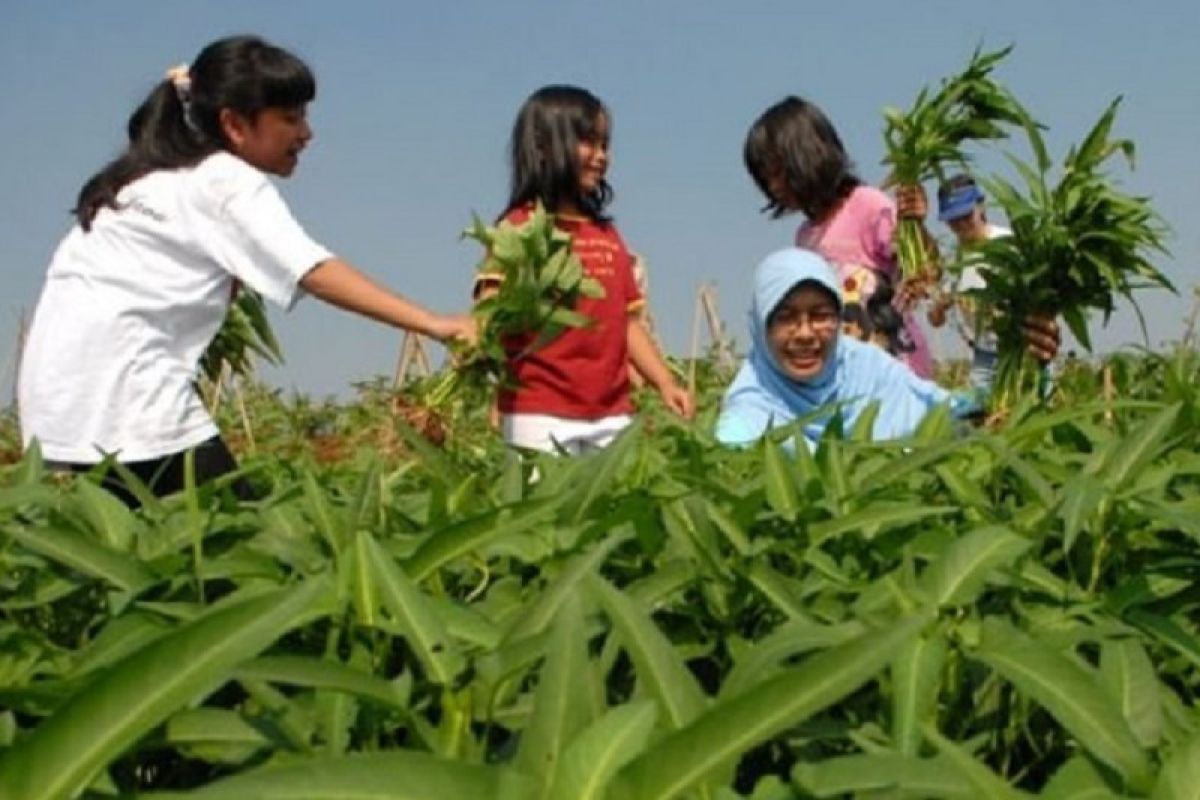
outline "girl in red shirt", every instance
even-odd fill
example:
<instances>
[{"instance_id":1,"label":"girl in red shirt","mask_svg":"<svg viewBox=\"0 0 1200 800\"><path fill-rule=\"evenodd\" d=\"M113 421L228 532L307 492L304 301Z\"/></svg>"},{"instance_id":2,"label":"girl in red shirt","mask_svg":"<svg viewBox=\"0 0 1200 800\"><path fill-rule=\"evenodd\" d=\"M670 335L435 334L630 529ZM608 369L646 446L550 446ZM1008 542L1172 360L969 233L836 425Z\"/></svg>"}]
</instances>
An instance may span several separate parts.
<instances>
[{"instance_id":1,"label":"girl in red shirt","mask_svg":"<svg viewBox=\"0 0 1200 800\"><path fill-rule=\"evenodd\" d=\"M693 398L675 379L637 314L644 301L634 281L632 258L610 217L604 211L614 195L607 179L611 115L602 102L586 90L571 86L546 86L533 93L520 108L513 128L510 153L511 183L509 200L502 218L518 224L528 217L538 200L555 218L556 227L572 235L572 248L588 274L604 287L604 298L582 298L575 309L594 320L588 328L570 329L532 353L521 353L527 342L512 342L509 365L517 387L500 391L498 403L504 440L522 448L573 453L606 446L631 420L629 362L659 393L667 407L684 418L693 415ZM482 276L477 287L484 292L494 289L494 279Z\"/></svg>"}]
</instances>

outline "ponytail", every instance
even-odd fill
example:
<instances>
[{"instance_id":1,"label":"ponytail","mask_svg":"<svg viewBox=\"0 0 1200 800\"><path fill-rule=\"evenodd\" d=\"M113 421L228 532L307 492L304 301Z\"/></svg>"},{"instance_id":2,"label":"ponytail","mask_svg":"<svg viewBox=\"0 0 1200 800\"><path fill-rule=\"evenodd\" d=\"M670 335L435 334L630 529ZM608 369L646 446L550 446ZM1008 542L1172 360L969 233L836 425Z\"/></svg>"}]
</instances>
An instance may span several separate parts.
<instances>
[{"instance_id":1,"label":"ponytail","mask_svg":"<svg viewBox=\"0 0 1200 800\"><path fill-rule=\"evenodd\" d=\"M205 135L188 123L185 106L169 77L160 82L130 117L127 125L128 145L125 151L86 182L80 191L74 213L82 228L88 231L97 213L104 207L117 209L116 195L127 184L155 170L190 166L221 147L220 141Z\"/></svg>"},{"instance_id":2,"label":"ponytail","mask_svg":"<svg viewBox=\"0 0 1200 800\"><path fill-rule=\"evenodd\" d=\"M315 79L303 60L252 35L220 39L205 46L190 68L174 67L130 116L127 126L128 144L124 152L88 180L80 191L73 214L86 232L102 208L118 209L117 195L124 186L153 171L192 166L226 146L218 116L225 107L251 119L267 107L288 108L302 106L315 98Z\"/></svg>"}]
</instances>

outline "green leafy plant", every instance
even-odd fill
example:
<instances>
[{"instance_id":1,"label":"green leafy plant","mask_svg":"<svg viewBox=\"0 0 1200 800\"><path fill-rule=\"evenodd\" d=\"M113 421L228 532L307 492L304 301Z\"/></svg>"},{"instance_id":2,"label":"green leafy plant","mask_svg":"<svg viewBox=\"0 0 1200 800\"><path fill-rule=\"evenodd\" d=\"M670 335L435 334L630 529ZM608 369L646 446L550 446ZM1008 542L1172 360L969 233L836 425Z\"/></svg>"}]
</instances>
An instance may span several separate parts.
<instances>
[{"instance_id":1,"label":"green leafy plant","mask_svg":"<svg viewBox=\"0 0 1200 800\"><path fill-rule=\"evenodd\" d=\"M976 49L968 65L961 73L943 80L936 92L925 86L907 111L892 107L884 108L886 154L882 162L890 167L887 184L917 185L928 179L944 180L946 165L967 165L969 158L963 146L974 141L993 141L1007 138L1009 127L1020 124L1026 117L1010 92L991 77L992 70L1011 52L1012 46L988 53ZM907 279L923 279L930 259L918 219L902 218L897 225L895 239L901 274Z\"/></svg>"},{"instance_id":2,"label":"green leafy plant","mask_svg":"<svg viewBox=\"0 0 1200 800\"><path fill-rule=\"evenodd\" d=\"M1034 157L1032 165L1009 156L1023 183L1022 187L996 176L982 182L1009 219L1013 234L978 244L967 261L980 269L987 286L973 291L984 304L1003 312L995 321L1000 356L993 404L1003 412L1038 394L1041 369L1026 351L1021 322L1031 314L1060 315L1081 345L1090 350L1089 312L1100 311L1106 321L1115 308L1116 297L1124 297L1138 310L1132 294L1142 288L1175 288L1150 260L1157 254L1165 254L1165 226L1147 198L1123 193L1109 171L1110 160L1121 155L1132 168L1136 148L1131 140L1111 137L1120 99L1112 102L1080 144L1069 149L1056 182L1052 176L1053 163L1038 127L1027 118L1025 127Z\"/></svg>"},{"instance_id":3,"label":"green leafy plant","mask_svg":"<svg viewBox=\"0 0 1200 800\"><path fill-rule=\"evenodd\" d=\"M571 251L571 235L554 226L554 217L538 202L528 219L518 225L506 220L489 227L476 216L463 235L484 246L486 254L478 269L478 279L489 287L472 310L479 324L479 340L473 347L456 349L453 372L444 377L427 398L435 408L454 396L478 398L494 385L510 385L512 379L508 371L509 349L517 346L516 358L532 353L556 338L566 329L588 327L593 320L574 309L581 298L603 298L603 287L594 279L587 276L578 257Z\"/></svg>"},{"instance_id":4,"label":"green leafy plant","mask_svg":"<svg viewBox=\"0 0 1200 800\"><path fill-rule=\"evenodd\" d=\"M283 361L282 351L268 320L262 298L259 294L243 286L239 290L237 298L231 303L224 321L216 336L205 351L200 362L201 374L211 382L217 382L226 363L234 375L241 377L248 376L252 369L252 358L255 354L273 365Z\"/></svg>"}]
</instances>

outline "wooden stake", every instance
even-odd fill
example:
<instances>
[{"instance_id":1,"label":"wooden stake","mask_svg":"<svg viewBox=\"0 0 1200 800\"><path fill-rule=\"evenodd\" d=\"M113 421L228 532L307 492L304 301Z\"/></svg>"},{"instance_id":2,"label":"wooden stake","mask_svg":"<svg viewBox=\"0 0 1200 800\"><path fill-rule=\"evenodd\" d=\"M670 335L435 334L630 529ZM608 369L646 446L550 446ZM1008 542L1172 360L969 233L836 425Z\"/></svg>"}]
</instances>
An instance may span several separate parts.
<instances>
[{"instance_id":1,"label":"wooden stake","mask_svg":"<svg viewBox=\"0 0 1200 800\"><path fill-rule=\"evenodd\" d=\"M250 420L247 410L242 385L242 381L233 379L232 384L235 397L238 407L249 450L252 454L256 452L256 445Z\"/></svg>"},{"instance_id":2,"label":"wooden stake","mask_svg":"<svg viewBox=\"0 0 1200 800\"><path fill-rule=\"evenodd\" d=\"M12 391L12 408L19 410L19 398L18 387L24 349L28 333L28 322L26 309L22 308L19 316L14 359L14 365Z\"/></svg>"},{"instance_id":3,"label":"wooden stake","mask_svg":"<svg viewBox=\"0 0 1200 800\"><path fill-rule=\"evenodd\" d=\"M403 335L399 354L394 376L392 388L396 390L405 382L411 359L410 338L411 332L405 331Z\"/></svg>"},{"instance_id":4,"label":"wooden stake","mask_svg":"<svg viewBox=\"0 0 1200 800\"><path fill-rule=\"evenodd\" d=\"M431 363L420 336L407 330L403 335L401 348L393 382L393 389L397 389L407 382L410 374L415 367L423 377L432 374Z\"/></svg>"},{"instance_id":5,"label":"wooden stake","mask_svg":"<svg viewBox=\"0 0 1200 800\"><path fill-rule=\"evenodd\" d=\"M1115 389L1113 377L1113 372L1111 364L1106 363L1103 368L1102 372L1103 386L1103 398L1105 407L1104 418L1107 425L1111 427L1113 425L1114 417L1112 406L1115 395Z\"/></svg>"},{"instance_id":6,"label":"wooden stake","mask_svg":"<svg viewBox=\"0 0 1200 800\"><path fill-rule=\"evenodd\" d=\"M716 347L718 365L725 369L731 369L734 365L734 357L725 331L725 327L717 307L717 294L715 286L705 286L703 297L703 303L709 331L710 338Z\"/></svg>"},{"instance_id":7,"label":"wooden stake","mask_svg":"<svg viewBox=\"0 0 1200 800\"><path fill-rule=\"evenodd\" d=\"M697 292L693 323L688 378L688 391L695 397L697 363L699 355L701 324L703 312L703 303L702 298L704 290L703 284Z\"/></svg>"},{"instance_id":8,"label":"wooden stake","mask_svg":"<svg viewBox=\"0 0 1200 800\"><path fill-rule=\"evenodd\" d=\"M223 392L224 382L228 373L232 370L228 360L222 360L217 379L214 383L210 403L209 411L211 416L215 416L219 407Z\"/></svg>"},{"instance_id":9,"label":"wooden stake","mask_svg":"<svg viewBox=\"0 0 1200 800\"><path fill-rule=\"evenodd\" d=\"M1198 319L1200 316L1200 284L1196 284L1193 288L1193 304L1186 320L1184 332L1181 343L1186 348L1192 348Z\"/></svg>"}]
</instances>

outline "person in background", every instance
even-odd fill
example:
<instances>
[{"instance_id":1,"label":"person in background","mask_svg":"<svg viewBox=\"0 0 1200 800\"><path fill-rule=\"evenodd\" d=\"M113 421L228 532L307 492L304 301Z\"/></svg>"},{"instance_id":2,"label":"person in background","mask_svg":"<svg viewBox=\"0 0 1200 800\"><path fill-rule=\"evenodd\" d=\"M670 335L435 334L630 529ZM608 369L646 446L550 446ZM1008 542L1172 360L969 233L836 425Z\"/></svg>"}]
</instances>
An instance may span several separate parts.
<instances>
[{"instance_id":1,"label":"person in background","mask_svg":"<svg viewBox=\"0 0 1200 800\"><path fill-rule=\"evenodd\" d=\"M518 224L528 218L538 201L555 217L555 225L572 236L572 247L588 275L600 282L606 292L603 298L583 298L575 310L595 321L591 327L570 329L534 352L525 352L535 332L508 343L509 366L517 387L499 391L500 428L507 443L523 448L573 454L606 446L631 422L633 410L630 394L629 363L656 389L668 408L685 419L693 415L693 398L677 382L638 315L645 301L635 282L632 257L606 210L613 193L606 179L612 115L596 96L579 87L555 85L536 90L519 109L511 136L511 192L502 219ZM498 288L498 276L483 274L476 280L477 297Z\"/></svg>"},{"instance_id":2,"label":"person in background","mask_svg":"<svg viewBox=\"0 0 1200 800\"><path fill-rule=\"evenodd\" d=\"M991 322L998 309L983 308L970 294L973 290L983 289L987 284L978 266L966 266L947 292L930 304L927 319L933 327L943 327L951 317L971 349L971 367L969 377L971 386L983 399L989 395L993 384L998 360L997 341ZM972 176L959 174L948 179L938 190L938 218L947 225L955 236L959 258L984 241L1010 235L1012 231L988 220L984 194ZM1059 333L1054 318L1032 317L1025 321L1026 335L1032 353L1044 363L1054 359L1059 343Z\"/></svg>"},{"instance_id":3,"label":"person in background","mask_svg":"<svg viewBox=\"0 0 1200 800\"><path fill-rule=\"evenodd\" d=\"M795 244L818 252L836 267L841 280L864 274L860 294L866 303L883 283L898 287L892 299L903 321L903 359L919 377L932 377L932 361L924 333L910 307L919 299L921 288L901 285L893 238L899 212L924 220L914 212L921 207L907 196L920 187L905 187L900 208L885 192L865 184L858 176L834 126L817 105L793 95L768 108L751 126L744 145L744 162L755 183L767 198L766 210L776 217L799 211L806 217L796 232Z\"/></svg>"},{"instance_id":4,"label":"person in background","mask_svg":"<svg viewBox=\"0 0 1200 800\"><path fill-rule=\"evenodd\" d=\"M28 334L19 377L19 420L26 449L37 443L50 467L83 472L110 457L123 464L158 496L176 492L185 485L185 453L193 451L194 480L205 483L237 467L194 386L200 358L219 329L238 287L244 284L279 306L290 308L305 294L376 320L442 340L476 336L471 317L438 315L385 289L311 238L294 218L268 176L289 178L313 135L305 113L317 90L311 70L298 57L255 36L219 39L205 46L190 66L175 68L157 83L128 121L126 150L84 183L74 208L75 222L54 252ZM139 503L125 482L109 472L105 485L132 507ZM234 488L244 497L250 490L241 483Z\"/></svg>"},{"instance_id":5,"label":"person in background","mask_svg":"<svg viewBox=\"0 0 1200 800\"><path fill-rule=\"evenodd\" d=\"M879 403L870 434L876 439L901 438L912 434L926 414L937 405L948 404L952 413L961 418L977 411L969 396L954 394L919 376L881 349L841 334L842 284L831 265L819 254L799 247L774 252L761 262L754 273L753 302L750 317L751 351L724 396L715 438L727 445L749 445L772 429L804 419L802 431L809 446L815 446L835 413L840 413L846 430L852 427L871 404Z\"/></svg>"}]
</instances>

